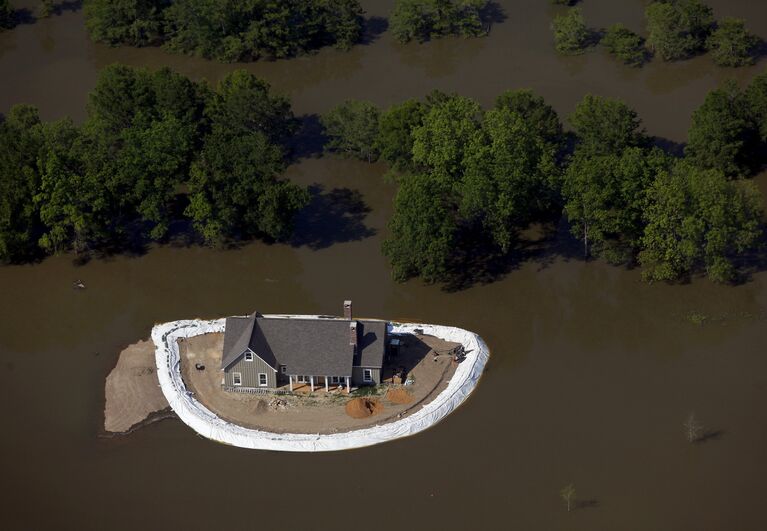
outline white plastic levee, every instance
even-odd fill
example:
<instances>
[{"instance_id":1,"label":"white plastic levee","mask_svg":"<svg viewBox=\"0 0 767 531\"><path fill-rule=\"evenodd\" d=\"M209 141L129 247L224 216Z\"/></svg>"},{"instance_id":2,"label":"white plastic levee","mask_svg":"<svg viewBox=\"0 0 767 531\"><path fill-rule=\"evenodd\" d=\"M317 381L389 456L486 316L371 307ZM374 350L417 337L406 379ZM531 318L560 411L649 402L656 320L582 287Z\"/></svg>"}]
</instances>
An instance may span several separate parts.
<instances>
[{"instance_id":1,"label":"white plastic levee","mask_svg":"<svg viewBox=\"0 0 767 531\"><path fill-rule=\"evenodd\" d=\"M204 334L225 332L225 319L212 320L182 320L156 325L152 330L159 381L163 393L176 415L199 434L215 441L244 448L281 451L310 452L344 450L364 447L416 434L436 424L464 402L477 385L489 356L489 351L483 340L476 334L460 328L436 325L387 323L389 334L407 334L419 329L425 334L463 345L466 357L457 367L445 390L413 414L391 422L351 431L329 434L308 434L276 433L243 427L229 422L217 416L196 399L192 392L186 388L181 376L178 340ZM271 318L322 318L318 316L267 315Z\"/></svg>"}]
</instances>

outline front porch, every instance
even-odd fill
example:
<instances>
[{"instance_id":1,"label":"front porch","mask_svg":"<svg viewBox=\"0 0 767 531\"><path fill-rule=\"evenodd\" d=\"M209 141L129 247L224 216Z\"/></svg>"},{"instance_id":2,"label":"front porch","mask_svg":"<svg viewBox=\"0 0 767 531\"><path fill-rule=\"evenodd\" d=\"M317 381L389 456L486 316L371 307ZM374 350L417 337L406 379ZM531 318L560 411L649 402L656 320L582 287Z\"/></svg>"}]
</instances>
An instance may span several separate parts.
<instances>
[{"instance_id":1,"label":"front porch","mask_svg":"<svg viewBox=\"0 0 767 531\"><path fill-rule=\"evenodd\" d=\"M286 375L288 380L287 382L282 381L277 389L298 393L313 393L317 391L332 392L344 392L349 393L351 386L351 377L319 376L295 375Z\"/></svg>"}]
</instances>

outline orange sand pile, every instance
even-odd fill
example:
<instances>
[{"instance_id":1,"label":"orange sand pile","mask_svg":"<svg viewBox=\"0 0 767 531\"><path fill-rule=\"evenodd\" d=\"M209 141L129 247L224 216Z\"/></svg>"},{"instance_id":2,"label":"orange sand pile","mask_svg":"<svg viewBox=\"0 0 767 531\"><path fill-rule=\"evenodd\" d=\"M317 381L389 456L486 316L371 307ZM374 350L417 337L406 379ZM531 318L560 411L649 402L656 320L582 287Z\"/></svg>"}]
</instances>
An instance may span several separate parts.
<instances>
[{"instance_id":1,"label":"orange sand pile","mask_svg":"<svg viewBox=\"0 0 767 531\"><path fill-rule=\"evenodd\" d=\"M406 390L401 388L393 388L388 390L386 397L389 401L395 404L407 404L412 402L414 398L412 394Z\"/></svg>"},{"instance_id":2,"label":"orange sand pile","mask_svg":"<svg viewBox=\"0 0 767 531\"><path fill-rule=\"evenodd\" d=\"M383 405L377 399L360 397L350 400L345 407L346 413L353 418L360 419L375 415L383 410Z\"/></svg>"}]
</instances>

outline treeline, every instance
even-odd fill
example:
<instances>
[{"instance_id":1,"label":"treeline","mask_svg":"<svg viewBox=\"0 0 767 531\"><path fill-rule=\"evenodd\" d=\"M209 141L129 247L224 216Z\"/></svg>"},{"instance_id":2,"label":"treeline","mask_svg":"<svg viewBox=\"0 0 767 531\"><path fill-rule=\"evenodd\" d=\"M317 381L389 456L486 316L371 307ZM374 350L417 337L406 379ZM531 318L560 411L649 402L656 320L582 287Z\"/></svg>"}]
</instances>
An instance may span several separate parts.
<instances>
[{"instance_id":1,"label":"treeline","mask_svg":"<svg viewBox=\"0 0 767 531\"><path fill-rule=\"evenodd\" d=\"M757 77L744 92L731 85L710 93L694 115L685 157L676 158L653 146L635 111L620 101L587 95L568 118L574 131L566 135L555 111L541 98L526 90L507 92L498 97L492 110L483 110L475 100L434 91L424 101L410 100L382 111L367 102L346 102L323 117L330 149L368 160L382 158L393 168L400 185L390 226L391 236L383 245L398 281L417 276L429 282L448 282L469 268L510 258L517 249L521 232L535 222L555 221L564 211L573 235L582 241L584 256L600 256L614 263L641 264L646 280L676 280L703 271L716 282L736 279L739 261L756 246L762 233L761 195L751 181L742 180L767 161L767 73Z\"/></svg>"},{"instance_id":2,"label":"treeline","mask_svg":"<svg viewBox=\"0 0 767 531\"><path fill-rule=\"evenodd\" d=\"M634 66L641 66L654 54L664 61L683 60L704 52L709 52L717 65L735 67L753 64L758 53L761 39L747 31L744 20L728 17L716 22L711 7L698 0L654 0L645 9L646 38L639 35L619 23L612 25L602 32L588 28L579 8L574 7L555 17L552 25L556 49L563 54L578 54L600 40L607 50L625 63ZM556 3L570 4L566 1L555 0Z\"/></svg>"},{"instance_id":3,"label":"treeline","mask_svg":"<svg viewBox=\"0 0 767 531\"><path fill-rule=\"evenodd\" d=\"M87 121L79 128L68 119L47 123L41 120L35 107L24 105L14 106L0 124L0 261L25 261L41 255L73 249L77 252L128 247L138 241L160 241L167 238L173 221L188 221L208 244L221 244L252 236L280 239L290 235L294 213L309 201L306 191L277 178L286 167L284 141L297 127L288 100L270 94L269 86L245 71L234 71L213 88L163 69L155 72L116 65L105 68L89 98Z\"/></svg>"},{"instance_id":4,"label":"treeline","mask_svg":"<svg viewBox=\"0 0 767 531\"><path fill-rule=\"evenodd\" d=\"M358 0L266 0L209 2L202 0L124 0L117 2L110 0L86 0L84 7L87 27L93 40L115 45L147 46L163 45L171 51L229 62L289 57L326 46L335 46L346 50L358 41L362 35L363 11Z\"/></svg>"}]
</instances>

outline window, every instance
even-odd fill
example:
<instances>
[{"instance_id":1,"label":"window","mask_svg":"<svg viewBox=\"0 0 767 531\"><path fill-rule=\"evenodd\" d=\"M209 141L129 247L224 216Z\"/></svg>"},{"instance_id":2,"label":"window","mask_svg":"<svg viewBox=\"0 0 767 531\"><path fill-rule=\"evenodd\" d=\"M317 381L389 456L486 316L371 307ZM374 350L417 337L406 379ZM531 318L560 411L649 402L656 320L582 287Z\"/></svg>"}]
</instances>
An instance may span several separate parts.
<instances>
[{"instance_id":1,"label":"window","mask_svg":"<svg viewBox=\"0 0 767 531\"><path fill-rule=\"evenodd\" d=\"M259 386L263 387L267 386L267 375L264 373L260 373L258 374L259 382Z\"/></svg>"},{"instance_id":2,"label":"window","mask_svg":"<svg viewBox=\"0 0 767 531\"><path fill-rule=\"evenodd\" d=\"M282 374L287 374L287 366L285 365L281 365L280 368Z\"/></svg>"},{"instance_id":3,"label":"window","mask_svg":"<svg viewBox=\"0 0 767 531\"><path fill-rule=\"evenodd\" d=\"M303 375L298 375L297 378L297 382L300 383L308 383L309 379L307 376Z\"/></svg>"},{"instance_id":4,"label":"window","mask_svg":"<svg viewBox=\"0 0 767 531\"><path fill-rule=\"evenodd\" d=\"M373 381L372 374L372 370L370 369L364 369L363 372L363 381L366 382L371 382Z\"/></svg>"},{"instance_id":5,"label":"window","mask_svg":"<svg viewBox=\"0 0 767 531\"><path fill-rule=\"evenodd\" d=\"M253 361L254 357L253 352L249 350L250 351L246 351L245 356L245 360L248 361Z\"/></svg>"},{"instance_id":6,"label":"window","mask_svg":"<svg viewBox=\"0 0 767 531\"><path fill-rule=\"evenodd\" d=\"M241 373L237 372L236 372L232 374L233 380L233 385L237 386L241 386L242 382Z\"/></svg>"},{"instance_id":7,"label":"window","mask_svg":"<svg viewBox=\"0 0 767 531\"><path fill-rule=\"evenodd\" d=\"M336 384L340 383L340 381L341 377L336 376L332 376L330 380L331 383Z\"/></svg>"}]
</instances>

